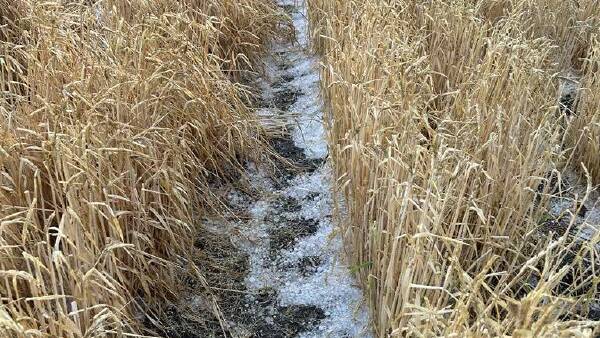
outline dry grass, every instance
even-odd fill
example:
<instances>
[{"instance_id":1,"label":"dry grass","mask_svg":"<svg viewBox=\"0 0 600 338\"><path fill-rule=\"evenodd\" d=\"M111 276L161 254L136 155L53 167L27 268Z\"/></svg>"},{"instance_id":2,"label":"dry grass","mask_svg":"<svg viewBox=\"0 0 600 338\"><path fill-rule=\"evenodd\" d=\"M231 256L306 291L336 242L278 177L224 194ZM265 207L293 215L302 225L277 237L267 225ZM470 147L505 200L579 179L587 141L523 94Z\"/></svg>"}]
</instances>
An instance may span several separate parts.
<instances>
[{"instance_id":1,"label":"dry grass","mask_svg":"<svg viewBox=\"0 0 600 338\"><path fill-rule=\"evenodd\" d=\"M522 1L510 11L501 8L510 2L496 2L496 8L486 1L335 1L309 0L311 28L315 38L315 47L326 63L322 75L324 94L329 105L331 155L335 164L340 192L345 196L349 212L345 225L354 263L361 268L358 276L367 290L378 336L544 336L578 334L588 336L595 324L585 319L587 303L597 299L593 244L577 246L568 236L549 238L539 232L550 188L545 177L563 164L561 117L557 111L558 71L569 53L557 45L558 38L568 34L556 31L556 37L541 37L549 27L523 8L536 8L536 1ZM592 262L577 270L564 260L576 247L575 261L591 257ZM566 277L573 278L573 285L559 286ZM591 285L584 296L573 291ZM544 194L537 193L542 183Z\"/></svg>"},{"instance_id":2,"label":"dry grass","mask_svg":"<svg viewBox=\"0 0 600 338\"><path fill-rule=\"evenodd\" d=\"M0 44L2 94L0 98L0 277L0 335L7 337L98 337L140 333L141 327L134 314L139 311L139 298L149 302L168 296L174 283L173 262L188 252L202 212L216 201L207 186L213 180L227 180L245 158L258 158L264 145L255 117L246 106L246 91L234 82L241 70L249 70L264 52L269 39L282 34L283 17L271 1L250 0L240 1L102 1L91 4L75 1L44 2L21 0L16 7L2 1L2 32Z\"/></svg>"},{"instance_id":3,"label":"dry grass","mask_svg":"<svg viewBox=\"0 0 600 338\"><path fill-rule=\"evenodd\" d=\"M576 102L577 106L577 110L574 118L569 127L569 144L573 146L573 161L577 168L585 168L591 176L595 184L600 184L600 118L598 102L600 102L600 75L597 70L600 65L600 45L599 36L600 30L597 30L593 36L592 41L583 71L583 75L580 81Z\"/></svg>"},{"instance_id":4,"label":"dry grass","mask_svg":"<svg viewBox=\"0 0 600 338\"><path fill-rule=\"evenodd\" d=\"M553 41L555 45L552 52L554 58L561 70L570 69L580 71L588 50L590 38L594 31L600 17L600 9L597 1L592 0L574 1L544 0L502 0L480 1L475 0L471 2L476 6L477 14L485 19L495 22L502 19L509 18L515 20L520 32L532 38L541 37L547 38Z\"/></svg>"}]
</instances>

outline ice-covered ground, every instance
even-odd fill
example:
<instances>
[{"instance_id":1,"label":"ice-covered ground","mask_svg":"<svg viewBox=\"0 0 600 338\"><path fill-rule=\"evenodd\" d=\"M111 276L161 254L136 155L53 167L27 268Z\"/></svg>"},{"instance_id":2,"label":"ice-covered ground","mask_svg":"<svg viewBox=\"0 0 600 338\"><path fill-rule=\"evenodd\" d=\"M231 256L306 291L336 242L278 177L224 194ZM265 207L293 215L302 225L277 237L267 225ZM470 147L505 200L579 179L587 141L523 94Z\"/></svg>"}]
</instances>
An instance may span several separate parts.
<instances>
[{"instance_id":1,"label":"ice-covered ground","mask_svg":"<svg viewBox=\"0 0 600 338\"><path fill-rule=\"evenodd\" d=\"M564 185L564 191L561 197L555 197L551 199L549 212L553 217L560 218L565 218L566 223L573 221L573 228L571 232L576 234L581 240L588 241L595 241L597 247L600 251L600 243L597 243L600 235L600 193L596 190L591 188L588 194L586 184L580 180L580 175L572 171L567 170L562 175L562 181ZM577 201L583 202L583 207L578 214L574 211L579 204L574 203Z\"/></svg>"},{"instance_id":2,"label":"ice-covered ground","mask_svg":"<svg viewBox=\"0 0 600 338\"><path fill-rule=\"evenodd\" d=\"M600 250L600 187L594 187L579 173L567 168L559 175L555 172L551 190L553 195L549 203L548 213L552 220L547 231L552 231L561 236L566 235L577 243L587 246L586 261L582 262L583 268L592 271L592 260L598 261L598 254ZM575 100L579 84L577 74L568 71L561 79L559 91L561 111L566 114L568 120L577 114ZM589 301L589 318L597 321L600 314L600 299L596 298Z\"/></svg>"},{"instance_id":3,"label":"ice-covered ground","mask_svg":"<svg viewBox=\"0 0 600 338\"><path fill-rule=\"evenodd\" d=\"M300 337L370 337L368 312L363 303L362 295L341 256L342 246L341 240L331 219L332 203L329 187L331 183L331 171L327 164L311 173L307 173L294 178L289 182L289 186L279 191L269 190L271 199L256 201L251 208L252 219L247 225L244 235L249 239L243 247L249 255L250 263L250 270L246 280L246 286L250 292L273 288L278 296L278 305L283 307L293 305L311 305L323 310L325 317L314 327L300 335ZM290 224L299 220L312 220L318 223L315 231L306 236L299 236L293 246L281 250L273 255L271 241L278 240L272 236L274 230L296 225ZM298 201L299 208L289 211L281 211L281 200L291 200ZM307 268L303 265L306 258L316 259L316 264L309 265L310 272L306 273ZM265 182L261 177L258 182Z\"/></svg>"},{"instance_id":4,"label":"ice-covered ground","mask_svg":"<svg viewBox=\"0 0 600 338\"><path fill-rule=\"evenodd\" d=\"M321 165L288 179L283 187L274 184L261 168L251 168L251 184L255 190L263 192L258 200L249 201L234 191L229 198L231 204L247 204L252 218L241 226L243 240L239 246L249 255L249 269L246 281L247 291L257 293L261 290L273 290L277 297L277 303L271 312L274 322L279 314L276 309L292 306L309 306L321 313L318 323L301 330L298 337L372 337L368 314L362 295L342 255L342 240L332 219L331 168L326 161L328 152L320 96L318 61L308 50L308 27L305 8L294 1L285 0L280 3L289 11L296 29L297 43L278 43L272 47L273 58L267 62L267 79L262 83L263 99L267 101L289 102L288 112L282 112L280 107L268 107L260 110L259 115L266 118L280 116L294 116L289 137L307 160L323 160Z\"/></svg>"},{"instance_id":5,"label":"ice-covered ground","mask_svg":"<svg viewBox=\"0 0 600 338\"><path fill-rule=\"evenodd\" d=\"M581 175L570 170L565 170L562 174L561 181L563 190L550 200L548 212L556 221L553 222L554 226L549 230L556 232L562 236L568 230L567 235L572 237L575 241L585 245L589 245L588 252L585 259L598 261L598 254L600 251L600 193L597 189L591 189L586 183L581 181ZM596 294L596 298L589 300L589 312L588 317L593 320L599 320L600 310L600 300ZM596 271L591 268L592 261L588 262L582 261L583 268L587 270Z\"/></svg>"}]
</instances>

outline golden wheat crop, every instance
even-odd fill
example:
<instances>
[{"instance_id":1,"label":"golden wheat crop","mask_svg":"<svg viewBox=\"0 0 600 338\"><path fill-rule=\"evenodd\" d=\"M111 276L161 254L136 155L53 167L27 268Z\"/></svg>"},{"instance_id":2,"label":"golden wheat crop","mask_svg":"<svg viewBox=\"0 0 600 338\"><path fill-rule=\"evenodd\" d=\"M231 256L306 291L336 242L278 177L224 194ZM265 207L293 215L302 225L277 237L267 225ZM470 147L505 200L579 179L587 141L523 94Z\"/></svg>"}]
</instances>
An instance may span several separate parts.
<instances>
[{"instance_id":1,"label":"golden wheat crop","mask_svg":"<svg viewBox=\"0 0 600 338\"><path fill-rule=\"evenodd\" d=\"M281 35L284 18L272 1L251 0L239 1L37 1L1 1L0 68L0 288L0 334L4 337L93 337L135 335L143 332L134 314L142 311L140 298L147 304L168 296L174 284L173 263L188 252L202 213L216 201L207 186L212 179L228 180L244 159L256 157L265 145L260 127L247 105L247 91L233 80L253 69L271 39Z\"/></svg>"},{"instance_id":2,"label":"golden wheat crop","mask_svg":"<svg viewBox=\"0 0 600 338\"><path fill-rule=\"evenodd\" d=\"M313 0L308 2L314 46L323 59L322 83L329 115L331 152L338 179L337 186L346 199L348 214L344 224L353 262L359 269L358 275L368 295L378 336L544 336L577 334L590 335L595 323L585 319L587 304L597 300L594 244L576 244L566 235L552 238L539 230L548 200L548 173L561 170L569 153L561 149L564 119L557 108L558 76L564 67L579 67L584 40L573 40L573 34L582 30L569 24L589 14L590 4L573 9L571 2L511 1L335 1ZM577 269L564 261L568 254L591 263ZM565 288L559 287L568 274L574 282ZM572 291L583 288L589 291L584 295Z\"/></svg>"}]
</instances>

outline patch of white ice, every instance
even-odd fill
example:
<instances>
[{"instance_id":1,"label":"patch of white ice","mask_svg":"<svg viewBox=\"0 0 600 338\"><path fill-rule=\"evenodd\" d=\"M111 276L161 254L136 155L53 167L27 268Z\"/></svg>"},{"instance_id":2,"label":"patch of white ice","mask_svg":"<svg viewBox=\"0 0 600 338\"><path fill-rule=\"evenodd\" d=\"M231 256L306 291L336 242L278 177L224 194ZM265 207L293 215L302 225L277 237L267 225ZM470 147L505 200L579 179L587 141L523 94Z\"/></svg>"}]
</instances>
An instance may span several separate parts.
<instances>
[{"instance_id":1,"label":"patch of white ice","mask_svg":"<svg viewBox=\"0 0 600 338\"><path fill-rule=\"evenodd\" d=\"M299 211L285 214L288 219L301 218L320 220L317 232L310 236L300 239L292 249L280 252L279 262L272 262L269 257L269 241L268 230L270 226L279 226L279 224L269 224L266 218L278 212L274 206L278 201L258 201L250 208L254 219L253 225L248 230L248 234L257 243L245 247L250 257L250 272L246 280L247 287L252 291L268 287L276 289L280 306L299 305L313 305L323 310L326 316L314 330L304 333L300 337L372 337L370 332L368 312L363 302L362 294L341 257L342 241L330 219L331 213L331 196L329 188L329 177L331 170L327 165L312 173L295 178L289 187L279 193L281 197L290 197L305 202ZM304 257L319 257L320 263L313 275L305 276L289 266L296 266Z\"/></svg>"}]
</instances>

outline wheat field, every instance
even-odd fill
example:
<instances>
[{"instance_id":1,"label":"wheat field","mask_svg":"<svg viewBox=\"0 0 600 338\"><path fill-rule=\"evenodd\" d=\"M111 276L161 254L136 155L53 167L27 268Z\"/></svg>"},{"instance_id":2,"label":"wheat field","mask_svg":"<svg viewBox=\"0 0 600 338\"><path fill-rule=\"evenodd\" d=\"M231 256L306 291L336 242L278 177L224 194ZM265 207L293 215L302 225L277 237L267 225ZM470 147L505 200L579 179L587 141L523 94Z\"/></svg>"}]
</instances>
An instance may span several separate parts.
<instances>
[{"instance_id":1,"label":"wheat field","mask_svg":"<svg viewBox=\"0 0 600 338\"><path fill-rule=\"evenodd\" d=\"M281 121L299 112L287 112L269 122L257 114L257 94L252 81L265 76L275 41L294 41L293 7L307 5L311 48L321 63L320 78L337 215L350 267L362 289L375 337L593 337L600 336L599 233L583 216L599 196L600 172L600 4L595 0L428 0L311 0L301 1L249 0L0 0L0 336L5 337L151 337L160 335L152 319L164 301L179 299L182 270L202 282L199 288L218 289L221 285L208 285L191 253L197 237L207 233L203 223L207 215L220 215L225 204L214 186L235 185L249 172L248 162L289 171L289 164L272 149L272 136L283 136ZM220 310L222 300L212 297L203 310L220 321L224 337L236 337ZM218 255L234 255L235 235L210 244ZM295 72L291 64L281 64L289 76Z\"/></svg>"},{"instance_id":2,"label":"wheat field","mask_svg":"<svg viewBox=\"0 0 600 338\"><path fill-rule=\"evenodd\" d=\"M271 39L285 35L285 17L272 1L179 1L175 0L77 1L47 1L19 0L1 2L0 66L2 94L0 98L0 272L0 336L5 337L99 337L138 336L144 332L138 316L162 298L172 298L175 281L174 266L188 254L202 214L210 210L217 200L208 187L212 180L230 181L245 158L257 158L266 145L264 131L249 108L249 91L239 82L250 73L260 71L258 62Z\"/></svg>"},{"instance_id":3,"label":"wheat field","mask_svg":"<svg viewBox=\"0 0 600 338\"><path fill-rule=\"evenodd\" d=\"M597 236L585 243L570 231L548 230L550 204L555 189L552 177L573 166L584 178L598 178L598 130L596 93L598 8L596 1L342 1L311 0L309 6L314 48L323 58L322 87L328 109L329 139L340 194L347 204L348 216L341 215L352 262L360 267L358 275L372 309L377 337L486 336L594 336L593 304L598 301ZM573 73L581 84L575 93L576 117L569 119L559 105L561 80ZM571 214L578 212L578 204L574 202Z\"/></svg>"}]
</instances>

